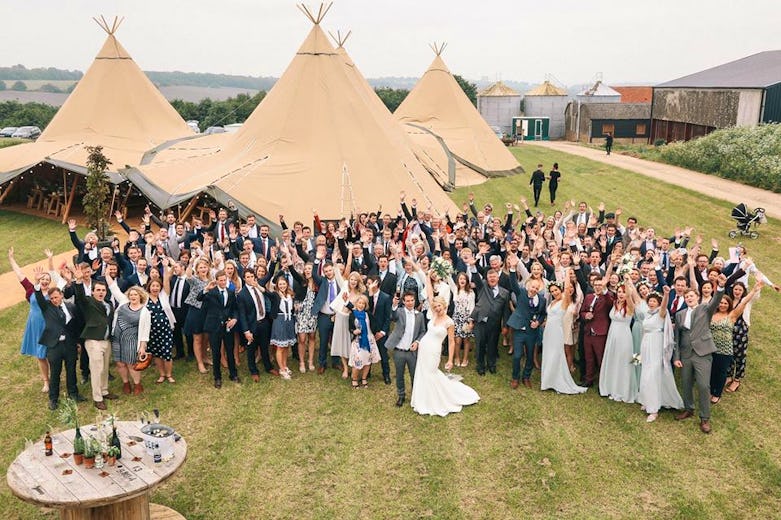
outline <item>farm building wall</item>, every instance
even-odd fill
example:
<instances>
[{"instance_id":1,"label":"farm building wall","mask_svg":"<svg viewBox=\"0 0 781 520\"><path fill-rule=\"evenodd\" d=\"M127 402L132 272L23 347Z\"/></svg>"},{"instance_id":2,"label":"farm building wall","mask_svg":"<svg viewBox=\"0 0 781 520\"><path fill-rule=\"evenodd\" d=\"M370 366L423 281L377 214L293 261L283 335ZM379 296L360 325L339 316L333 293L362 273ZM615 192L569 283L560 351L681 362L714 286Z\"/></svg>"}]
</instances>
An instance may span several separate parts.
<instances>
[{"instance_id":1,"label":"farm building wall","mask_svg":"<svg viewBox=\"0 0 781 520\"><path fill-rule=\"evenodd\" d=\"M526 117L546 117L550 118L549 139L560 139L564 137L565 133L565 110L569 101L568 96L525 96L523 102L523 115Z\"/></svg>"},{"instance_id":2,"label":"farm building wall","mask_svg":"<svg viewBox=\"0 0 781 520\"><path fill-rule=\"evenodd\" d=\"M654 119L682 122L707 127L722 128L737 125L739 118L739 113L741 109L742 93L746 103L744 111L749 112L754 103L756 94L750 94L756 92L761 96L761 90L757 89L738 90L734 89L696 89L674 88L656 88L654 91L652 112ZM758 122L759 114L757 106L754 122ZM740 116L741 121L745 121L748 117L747 113Z\"/></svg>"},{"instance_id":3,"label":"farm building wall","mask_svg":"<svg viewBox=\"0 0 781 520\"><path fill-rule=\"evenodd\" d=\"M773 122L777 123L781 123L781 83L766 88L762 118L762 122L769 123Z\"/></svg>"}]
</instances>

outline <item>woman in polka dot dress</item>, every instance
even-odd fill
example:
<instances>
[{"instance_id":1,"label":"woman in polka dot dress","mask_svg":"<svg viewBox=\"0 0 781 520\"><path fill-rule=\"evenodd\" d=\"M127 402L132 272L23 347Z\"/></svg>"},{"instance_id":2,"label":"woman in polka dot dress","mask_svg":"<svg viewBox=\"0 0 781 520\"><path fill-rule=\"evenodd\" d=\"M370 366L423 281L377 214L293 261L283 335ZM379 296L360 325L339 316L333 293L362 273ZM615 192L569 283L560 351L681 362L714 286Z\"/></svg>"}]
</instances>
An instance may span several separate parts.
<instances>
[{"instance_id":1,"label":"woman in polka dot dress","mask_svg":"<svg viewBox=\"0 0 781 520\"><path fill-rule=\"evenodd\" d=\"M173 331L175 320L167 295L163 289L163 282L158 278L148 280L147 289L149 295L147 306L151 316L151 324L150 337L147 346L147 352L154 356L154 361L159 373L159 377L156 381L157 385L167 380L170 383L175 383L172 373L173 364L172 360L173 338ZM165 265L165 279L169 281L171 274L171 265Z\"/></svg>"}]
</instances>

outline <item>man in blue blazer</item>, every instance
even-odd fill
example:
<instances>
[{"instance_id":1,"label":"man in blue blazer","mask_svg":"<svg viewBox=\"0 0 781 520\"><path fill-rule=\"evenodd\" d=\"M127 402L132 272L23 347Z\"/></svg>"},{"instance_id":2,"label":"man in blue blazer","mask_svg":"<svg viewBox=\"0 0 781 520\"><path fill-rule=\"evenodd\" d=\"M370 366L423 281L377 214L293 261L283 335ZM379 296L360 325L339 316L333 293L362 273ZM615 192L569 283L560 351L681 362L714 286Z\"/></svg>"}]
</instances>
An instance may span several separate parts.
<instances>
[{"instance_id":1,"label":"man in blue blazer","mask_svg":"<svg viewBox=\"0 0 781 520\"><path fill-rule=\"evenodd\" d=\"M511 388L518 388L521 374L520 365L521 357L525 351L526 360L523 372L523 383L526 387L531 388L530 378L533 369L534 351L535 345L541 342L540 334L541 326L546 318L546 303L544 298L538 294L539 288L536 284L532 284L525 288L520 286L515 270L519 261L516 255L509 256L510 274L509 278L511 290L515 294L517 303L515 309L508 319L507 324L513 331L513 352Z\"/></svg>"},{"instance_id":2,"label":"man in blue blazer","mask_svg":"<svg viewBox=\"0 0 781 520\"><path fill-rule=\"evenodd\" d=\"M224 343L230 379L236 383L240 383L235 363L234 352L233 328L237 323L237 306L235 293L227 288L227 274L223 271L217 271L215 278L206 285L203 292L197 295L197 300L202 302L205 310L204 319L204 332L208 333L212 354L214 385L218 389L222 387L221 366L221 348Z\"/></svg>"},{"instance_id":3,"label":"man in blue blazer","mask_svg":"<svg viewBox=\"0 0 781 520\"><path fill-rule=\"evenodd\" d=\"M318 312L317 325L319 335L318 374L323 374L327 367L328 353L328 347L333 329L334 311L330 308L330 304L339 293L340 288L335 278L335 268L331 262L324 260L326 252L324 246L318 246L316 256L315 264L312 272L314 280L318 287L318 291L313 304L313 312ZM322 262L322 276L319 274Z\"/></svg>"}]
</instances>

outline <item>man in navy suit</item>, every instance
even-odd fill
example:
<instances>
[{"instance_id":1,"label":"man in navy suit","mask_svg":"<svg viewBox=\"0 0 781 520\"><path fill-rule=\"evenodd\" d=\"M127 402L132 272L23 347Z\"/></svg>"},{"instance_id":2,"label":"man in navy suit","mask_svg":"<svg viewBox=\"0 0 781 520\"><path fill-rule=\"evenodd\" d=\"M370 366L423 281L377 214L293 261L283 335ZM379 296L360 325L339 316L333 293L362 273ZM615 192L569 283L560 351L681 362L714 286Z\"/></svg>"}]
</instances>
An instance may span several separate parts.
<instances>
[{"instance_id":1,"label":"man in navy suit","mask_svg":"<svg viewBox=\"0 0 781 520\"><path fill-rule=\"evenodd\" d=\"M523 373L523 385L531 389L530 377L534 366L534 346L541 343L540 328L547 316L545 299L538 294L540 287L536 284L531 284L526 288L519 285L515 270L518 263L517 257L511 256L509 260L510 270L509 280L512 292L516 295L517 303L515 309L507 321L507 325L513 330L513 352L511 388L516 389L519 385L519 380L521 375L520 364L521 357L525 352L526 358Z\"/></svg>"},{"instance_id":2,"label":"man in navy suit","mask_svg":"<svg viewBox=\"0 0 781 520\"><path fill-rule=\"evenodd\" d=\"M170 281L171 289L171 293L169 296L170 305L175 318L175 323L173 331L173 336L176 359L182 359L187 354L188 359L192 360L194 355L192 349L192 335L183 336L183 326L185 322L188 310L188 307L185 301L188 296L190 291L190 287L185 275L186 265L179 262L173 262L173 275Z\"/></svg>"},{"instance_id":3,"label":"man in navy suit","mask_svg":"<svg viewBox=\"0 0 781 520\"><path fill-rule=\"evenodd\" d=\"M271 301L258 284L255 273L249 269L244 272L244 286L237 297L239 330L247 349L247 355L248 369L254 382L259 382L259 373L256 362L256 353L259 348L265 371L273 375L279 375L278 371L272 367L269 354L269 346L271 330Z\"/></svg>"},{"instance_id":4,"label":"man in navy suit","mask_svg":"<svg viewBox=\"0 0 781 520\"><path fill-rule=\"evenodd\" d=\"M385 345L389 331L391 320L391 298L380 289L380 278L376 275L370 275L367 280L369 304L368 309L371 329L374 334L380 353L383 378L386 385L391 384L388 353Z\"/></svg>"},{"instance_id":5,"label":"man in navy suit","mask_svg":"<svg viewBox=\"0 0 781 520\"><path fill-rule=\"evenodd\" d=\"M197 301L202 301L205 310L204 319L204 332L208 333L212 354L214 385L218 389L222 387L221 366L221 348L224 343L230 379L236 383L240 382L237 372L234 355L233 327L237 324L237 306L235 293L229 290L227 286L227 274L223 271L218 271L214 280L210 281L197 297Z\"/></svg>"},{"instance_id":6,"label":"man in navy suit","mask_svg":"<svg viewBox=\"0 0 781 520\"><path fill-rule=\"evenodd\" d=\"M62 290L53 286L48 292L49 300L45 298L38 284L44 272L36 271L35 297L44 317L45 327L38 342L48 348L46 354L50 367L51 373L49 391L49 410L55 410L58 406L60 391L60 375L64 364L66 375L66 386L69 396L76 401L82 401L86 400L78 393L76 371L77 349L77 341L80 331L76 324L76 306L63 300Z\"/></svg>"}]
</instances>

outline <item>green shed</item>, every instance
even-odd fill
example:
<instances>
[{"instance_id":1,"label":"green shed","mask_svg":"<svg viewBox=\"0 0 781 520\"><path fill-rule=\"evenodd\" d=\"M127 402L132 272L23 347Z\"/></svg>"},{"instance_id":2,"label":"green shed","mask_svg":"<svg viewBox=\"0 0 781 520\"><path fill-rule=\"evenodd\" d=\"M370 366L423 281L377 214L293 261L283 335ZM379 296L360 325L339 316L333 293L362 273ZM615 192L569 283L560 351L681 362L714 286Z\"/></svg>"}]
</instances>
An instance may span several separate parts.
<instances>
[{"instance_id":1,"label":"green shed","mask_svg":"<svg viewBox=\"0 0 781 520\"><path fill-rule=\"evenodd\" d=\"M513 117L513 136L520 140L549 140L550 121L550 117Z\"/></svg>"}]
</instances>

